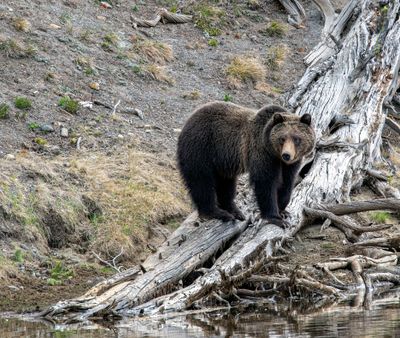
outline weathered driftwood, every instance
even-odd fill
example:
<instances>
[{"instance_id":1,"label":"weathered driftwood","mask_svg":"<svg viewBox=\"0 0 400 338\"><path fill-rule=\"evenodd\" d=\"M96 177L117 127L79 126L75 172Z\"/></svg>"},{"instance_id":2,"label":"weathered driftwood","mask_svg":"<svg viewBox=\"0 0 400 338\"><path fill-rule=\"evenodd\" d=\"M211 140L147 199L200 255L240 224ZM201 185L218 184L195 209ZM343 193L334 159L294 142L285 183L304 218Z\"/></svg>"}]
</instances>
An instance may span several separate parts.
<instances>
[{"instance_id":1,"label":"weathered driftwood","mask_svg":"<svg viewBox=\"0 0 400 338\"><path fill-rule=\"evenodd\" d=\"M303 28L306 20L306 14L304 8L298 0L279 0L279 1L289 14L288 19L289 23L297 28ZM330 1L328 0L312 0L317 5L324 16L325 20L323 31L323 33L327 32L333 23L335 16L335 11Z\"/></svg>"},{"instance_id":2,"label":"weathered driftwood","mask_svg":"<svg viewBox=\"0 0 400 338\"><path fill-rule=\"evenodd\" d=\"M247 222L223 224L217 221L198 223L195 219L195 215L191 215L160 249L143 264L141 273L133 281L121 278L121 282L109 283L110 288L99 288L82 297L53 305L41 314L52 320L78 321L101 315L114 315L157 314L174 311L182 311L201 305L201 300L209 296L234 293L233 287L250 276L253 272L281 247L282 242L295 235L308 220L303 212L304 208L348 202L351 190L363 183L366 170L370 169L375 161L380 160L381 132L386 119L381 105L396 83L400 64L400 23L398 19L400 1L390 2L384 11L372 0L350 2L331 26L330 31L338 41L333 49L320 53L320 44L314 51L317 56L299 83L288 96L288 104L296 109L297 114L308 113L312 115L317 135L325 146L317 151L315 158L306 176L296 187L287 210L289 214L287 221L290 226L284 230L272 224L267 224L258 218L255 203L251 195L246 195L247 188L239 198L239 205L248 217ZM354 122L329 133L331 122L339 115L346 115ZM351 26L346 26L352 16ZM365 55L373 55L365 60Z\"/></svg>"}]
</instances>

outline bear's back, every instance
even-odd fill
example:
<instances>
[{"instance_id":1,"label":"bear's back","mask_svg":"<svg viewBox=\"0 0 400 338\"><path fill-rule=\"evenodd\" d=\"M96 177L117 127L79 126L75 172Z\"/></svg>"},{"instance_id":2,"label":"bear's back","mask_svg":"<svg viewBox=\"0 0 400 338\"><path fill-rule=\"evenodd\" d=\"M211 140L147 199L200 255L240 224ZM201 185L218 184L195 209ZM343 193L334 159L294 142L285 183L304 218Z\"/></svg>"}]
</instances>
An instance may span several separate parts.
<instances>
[{"instance_id":1,"label":"bear's back","mask_svg":"<svg viewBox=\"0 0 400 338\"><path fill-rule=\"evenodd\" d=\"M244 165L243 160L243 139L248 134L250 122L256 114L254 110L231 103L216 101L204 105L198 108L191 116L186 123L179 137L178 144L178 155L179 159L200 161L212 164L217 171L228 175L232 175L241 171ZM185 149L185 154L179 153Z\"/></svg>"}]
</instances>

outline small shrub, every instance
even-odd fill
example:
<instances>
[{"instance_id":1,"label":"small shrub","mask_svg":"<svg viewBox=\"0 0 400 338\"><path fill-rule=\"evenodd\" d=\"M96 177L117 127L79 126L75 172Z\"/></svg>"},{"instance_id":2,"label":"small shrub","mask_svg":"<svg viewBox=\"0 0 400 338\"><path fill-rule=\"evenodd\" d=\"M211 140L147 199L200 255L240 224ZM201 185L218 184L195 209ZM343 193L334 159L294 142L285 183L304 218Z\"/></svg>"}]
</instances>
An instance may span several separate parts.
<instances>
[{"instance_id":1,"label":"small shrub","mask_svg":"<svg viewBox=\"0 0 400 338\"><path fill-rule=\"evenodd\" d=\"M9 117L9 106L7 104L3 103L1 103L0 106L0 119L8 119Z\"/></svg>"},{"instance_id":2,"label":"small shrub","mask_svg":"<svg viewBox=\"0 0 400 338\"><path fill-rule=\"evenodd\" d=\"M287 50L286 46L282 45L278 45L278 46L269 47L266 58L266 63L268 67L272 70L277 70L281 67L284 62L286 58Z\"/></svg>"},{"instance_id":3,"label":"small shrub","mask_svg":"<svg viewBox=\"0 0 400 338\"><path fill-rule=\"evenodd\" d=\"M68 96L63 96L59 101L58 105L64 109L66 111L72 114L76 114L77 113L79 109L79 105L78 101L72 99Z\"/></svg>"},{"instance_id":4,"label":"small shrub","mask_svg":"<svg viewBox=\"0 0 400 338\"><path fill-rule=\"evenodd\" d=\"M371 217L372 220L377 223L386 223L390 218L390 213L389 213L385 211L375 211L377 212L372 212L370 213Z\"/></svg>"},{"instance_id":5,"label":"small shrub","mask_svg":"<svg viewBox=\"0 0 400 338\"><path fill-rule=\"evenodd\" d=\"M33 131L39 129L40 127L40 125L39 124L35 122L32 122L28 124L28 128Z\"/></svg>"},{"instance_id":6,"label":"small shrub","mask_svg":"<svg viewBox=\"0 0 400 338\"><path fill-rule=\"evenodd\" d=\"M286 24L276 21L271 21L262 33L272 37L281 37L287 34L288 28Z\"/></svg>"},{"instance_id":7,"label":"small shrub","mask_svg":"<svg viewBox=\"0 0 400 338\"><path fill-rule=\"evenodd\" d=\"M149 61L161 64L172 61L174 57L172 47L164 43L155 41L147 40L137 41L134 47L135 51L139 54L145 56Z\"/></svg>"},{"instance_id":8,"label":"small shrub","mask_svg":"<svg viewBox=\"0 0 400 338\"><path fill-rule=\"evenodd\" d=\"M217 36L221 35L221 29L225 24L225 12L219 8L203 4L201 4L194 8L194 12L195 22L196 26L205 32L210 36Z\"/></svg>"},{"instance_id":9,"label":"small shrub","mask_svg":"<svg viewBox=\"0 0 400 338\"><path fill-rule=\"evenodd\" d=\"M73 271L65 267L64 266L61 261L56 261L55 265L54 266L50 271L50 277L47 281L47 284L52 286L57 285L61 285L64 281L68 279L72 279L73 275Z\"/></svg>"},{"instance_id":10,"label":"small shrub","mask_svg":"<svg viewBox=\"0 0 400 338\"><path fill-rule=\"evenodd\" d=\"M224 94L223 101L227 102L231 102L233 99L233 97L229 94Z\"/></svg>"},{"instance_id":11,"label":"small shrub","mask_svg":"<svg viewBox=\"0 0 400 338\"><path fill-rule=\"evenodd\" d=\"M14 28L19 31L23 32L27 32L30 30L31 26L30 22L27 19L23 18L18 18L14 20Z\"/></svg>"},{"instance_id":12,"label":"small shrub","mask_svg":"<svg viewBox=\"0 0 400 338\"><path fill-rule=\"evenodd\" d=\"M12 258L12 260L18 263L22 263L24 260L24 255L21 249L16 249Z\"/></svg>"},{"instance_id":13,"label":"small shrub","mask_svg":"<svg viewBox=\"0 0 400 338\"><path fill-rule=\"evenodd\" d=\"M142 67L139 65L133 65L132 67L132 71L136 74L141 74L142 72Z\"/></svg>"},{"instance_id":14,"label":"small shrub","mask_svg":"<svg viewBox=\"0 0 400 338\"><path fill-rule=\"evenodd\" d=\"M16 97L14 103L16 108L23 110L25 110L31 108L32 105L30 100L28 98L24 97Z\"/></svg>"},{"instance_id":15,"label":"small shrub","mask_svg":"<svg viewBox=\"0 0 400 338\"><path fill-rule=\"evenodd\" d=\"M185 93L183 96L183 98L192 100L196 100L200 98L201 94L200 91L196 90L194 90L188 93Z\"/></svg>"},{"instance_id":16,"label":"small shrub","mask_svg":"<svg viewBox=\"0 0 400 338\"><path fill-rule=\"evenodd\" d=\"M31 57L35 55L37 51L36 50L32 45L26 45L19 41L14 39L9 38L3 39L0 36L0 52L2 52L6 57L15 58L24 58Z\"/></svg>"},{"instance_id":17,"label":"small shrub","mask_svg":"<svg viewBox=\"0 0 400 338\"><path fill-rule=\"evenodd\" d=\"M213 38L208 41L208 45L212 47L217 47L218 45L219 44L217 39Z\"/></svg>"},{"instance_id":18,"label":"small shrub","mask_svg":"<svg viewBox=\"0 0 400 338\"><path fill-rule=\"evenodd\" d=\"M159 66L155 64L150 64L145 67L145 70L148 75L155 80L162 82L165 82L169 84L173 84L174 80L167 74L164 67Z\"/></svg>"},{"instance_id":19,"label":"small shrub","mask_svg":"<svg viewBox=\"0 0 400 338\"><path fill-rule=\"evenodd\" d=\"M266 76L266 71L264 67L260 61L258 57L244 56L235 56L232 60L226 69L226 73L228 76L228 82L232 87L236 88L240 88L244 82L250 81L254 83L265 81L264 80Z\"/></svg>"},{"instance_id":20,"label":"small shrub","mask_svg":"<svg viewBox=\"0 0 400 338\"><path fill-rule=\"evenodd\" d=\"M44 146L48 144L46 143L48 143L46 139L39 137L35 137L37 138L34 138L33 142L41 146Z\"/></svg>"}]
</instances>

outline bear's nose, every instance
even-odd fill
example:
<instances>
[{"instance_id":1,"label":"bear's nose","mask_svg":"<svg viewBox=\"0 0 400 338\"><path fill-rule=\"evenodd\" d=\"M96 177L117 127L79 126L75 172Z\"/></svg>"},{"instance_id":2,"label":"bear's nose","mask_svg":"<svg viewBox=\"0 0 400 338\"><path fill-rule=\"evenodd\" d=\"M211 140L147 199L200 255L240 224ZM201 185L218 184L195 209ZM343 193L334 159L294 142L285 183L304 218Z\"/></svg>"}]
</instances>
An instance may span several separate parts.
<instances>
[{"instance_id":1,"label":"bear's nose","mask_svg":"<svg viewBox=\"0 0 400 338\"><path fill-rule=\"evenodd\" d=\"M282 155L282 159L285 161L289 161L291 158L290 154L287 153L283 153Z\"/></svg>"}]
</instances>

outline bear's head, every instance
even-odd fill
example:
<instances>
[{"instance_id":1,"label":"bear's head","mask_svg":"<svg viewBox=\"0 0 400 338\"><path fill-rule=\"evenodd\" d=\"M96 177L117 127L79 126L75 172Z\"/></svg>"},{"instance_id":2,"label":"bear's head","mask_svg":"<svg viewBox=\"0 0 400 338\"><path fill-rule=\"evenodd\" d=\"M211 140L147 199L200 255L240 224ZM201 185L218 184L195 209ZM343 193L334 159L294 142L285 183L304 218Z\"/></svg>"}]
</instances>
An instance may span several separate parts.
<instances>
[{"instance_id":1,"label":"bear's head","mask_svg":"<svg viewBox=\"0 0 400 338\"><path fill-rule=\"evenodd\" d=\"M305 113L302 117L292 114L279 112L274 114L272 118L272 128L269 134L269 141L276 156L278 156L284 163L289 164L297 162L312 152L315 146L315 133L311 125L311 115Z\"/></svg>"}]
</instances>

